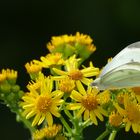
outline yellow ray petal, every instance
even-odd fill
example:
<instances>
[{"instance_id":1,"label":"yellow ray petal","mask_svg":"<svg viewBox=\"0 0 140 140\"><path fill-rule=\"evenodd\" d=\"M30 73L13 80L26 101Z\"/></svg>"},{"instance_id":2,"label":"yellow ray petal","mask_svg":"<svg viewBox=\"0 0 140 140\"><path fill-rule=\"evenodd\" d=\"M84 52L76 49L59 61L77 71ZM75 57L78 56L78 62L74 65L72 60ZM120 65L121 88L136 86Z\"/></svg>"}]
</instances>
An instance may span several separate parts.
<instances>
[{"instance_id":1,"label":"yellow ray petal","mask_svg":"<svg viewBox=\"0 0 140 140\"><path fill-rule=\"evenodd\" d=\"M127 122L125 127L125 131L128 132L130 130L131 124L130 122Z\"/></svg>"},{"instance_id":2,"label":"yellow ray petal","mask_svg":"<svg viewBox=\"0 0 140 140\"><path fill-rule=\"evenodd\" d=\"M38 125L39 125L44 121L46 116L44 115L46 114L42 114L41 118L39 120Z\"/></svg>"},{"instance_id":3,"label":"yellow ray petal","mask_svg":"<svg viewBox=\"0 0 140 140\"><path fill-rule=\"evenodd\" d=\"M66 107L66 109L70 110L74 110L82 108L81 107L81 103L70 103L72 104L68 104Z\"/></svg>"},{"instance_id":4,"label":"yellow ray petal","mask_svg":"<svg viewBox=\"0 0 140 140\"><path fill-rule=\"evenodd\" d=\"M84 115L84 120L85 120L89 119L89 110L85 110Z\"/></svg>"},{"instance_id":5,"label":"yellow ray petal","mask_svg":"<svg viewBox=\"0 0 140 140\"><path fill-rule=\"evenodd\" d=\"M54 116L59 117L61 116L59 112L58 113L59 109L58 108L53 106L50 110L50 111Z\"/></svg>"},{"instance_id":6,"label":"yellow ray petal","mask_svg":"<svg viewBox=\"0 0 140 140\"><path fill-rule=\"evenodd\" d=\"M92 81L92 79L90 79L83 77L81 80L81 82L88 86Z\"/></svg>"},{"instance_id":7,"label":"yellow ray petal","mask_svg":"<svg viewBox=\"0 0 140 140\"><path fill-rule=\"evenodd\" d=\"M93 111L90 111L90 118L95 125L98 125L98 123L95 115Z\"/></svg>"},{"instance_id":8,"label":"yellow ray petal","mask_svg":"<svg viewBox=\"0 0 140 140\"><path fill-rule=\"evenodd\" d=\"M95 109L94 112L97 117L102 121L104 120L102 115L100 114L99 110Z\"/></svg>"},{"instance_id":9,"label":"yellow ray petal","mask_svg":"<svg viewBox=\"0 0 140 140\"><path fill-rule=\"evenodd\" d=\"M69 74L65 71L60 70L56 68L51 69L57 74L60 75L66 75Z\"/></svg>"},{"instance_id":10,"label":"yellow ray petal","mask_svg":"<svg viewBox=\"0 0 140 140\"><path fill-rule=\"evenodd\" d=\"M46 119L49 126L52 126L53 122L53 118L50 112L47 112L46 115Z\"/></svg>"},{"instance_id":11,"label":"yellow ray petal","mask_svg":"<svg viewBox=\"0 0 140 140\"><path fill-rule=\"evenodd\" d=\"M38 122L40 118L41 114L39 112L35 117L32 123L32 126L35 126Z\"/></svg>"},{"instance_id":12,"label":"yellow ray petal","mask_svg":"<svg viewBox=\"0 0 140 140\"><path fill-rule=\"evenodd\" d=\"M87 94L86 93L86 92L82 84L78 79L76 82L76 83L78 91L83 95Z\"/></svg>"},{"instance_id":13,"label":"yellow ray petal","mask_svg":"<svg viewBox=\"0 0 140 140\"><path fill-rule=\"evenodd\" d=\"M134 133L137 133L138 131L138 124L134 123L132 123L132 128Z\"/></svg>"},{"instance_id":14,"label":"yellow ray petal","mask_svg":"<svg viewBox=\"0 0 140 140\"><path fill-rule=\"evenodd\" d=\"M83 98L81 94L75 90L73 90L70 96L70 97L76 101L81 102L82 98Z\"/></svg>"},{"instance_id":15,"label":"yellow ray petal","mask_svg":"<svg viewBox=\"0 0 140 140\"><path fill-rule=\"evenodd\" d=\"M108 115L107 111L102 108L103 107L98 106L97 108L100 112L102 114L105 116L109 116Z\"/></svg>"},{"instance_id":16,"label":"yellow ray petal","mask_svg":"<svg viewBox=\"0 0 140 140\"><path fill-rule=\"evenodd\" d=\"M78 112L76 116L78 119L80 117L85 110L84 106L83 108L82 106L81 108Z\"/></svg>"},{"instance_id":17,"label":"yellow ray petal","mask_svg":"<svg viewBox=\"0 0 140 140\"><path fill-rule=\"evenodd\" d=\"M37 111L33 110L31 111L26 115L26 119L28 119L35 115L37 113L35 112Z\"/></svg>"}]
</instances>

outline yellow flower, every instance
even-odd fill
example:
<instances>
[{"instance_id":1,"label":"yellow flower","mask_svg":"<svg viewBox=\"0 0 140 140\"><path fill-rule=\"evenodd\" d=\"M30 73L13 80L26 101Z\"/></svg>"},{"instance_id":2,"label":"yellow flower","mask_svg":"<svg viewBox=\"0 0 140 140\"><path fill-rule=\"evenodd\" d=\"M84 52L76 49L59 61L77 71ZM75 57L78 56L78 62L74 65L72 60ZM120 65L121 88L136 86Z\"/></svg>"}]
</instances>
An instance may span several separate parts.
<instances>
[{"instance_id":1,"label":"yellow flower","mask_svg":"<svg viewBox=\"0 0 140 140\"><path fill-rule=\"evenodd\" d=\"M125 94L124 97L124 107L121 107L117 104L119 103L114 103L114 105L119 113L123 118L123 122L126 124L125 127L125 131L129 131L132 125L132 128L135 134L136 133L140 133L140 105L135 101L137 100L132 100L132 98L127 94Z\"/></svg>"},{"instance_id":2,"label":"yellow flower","mask_svg":"<svg viewBox=\"0 0 140 140\"><path fill-rule=\"evenodd\" d=\"M0 74L0 83L6 80L6 76L7 76L6 70L3 69L1 73Z\"/></svg>"},{"instance_id":3,"label":"yellow flower","mask_svg":"<svg viewBox=\"0 0 140 140\"><path fill-rule=\"evenodd\" d=\"M59 89L65 93L71 93L71 92L75 87L75 85L74 80L73 80L68 77L65 78L59 81L58 85Z\"/></svg>"},{"instance_id":4,"label":"yellow flower","mask_svg":"<svg viewBox=\"0 0 140 140\"><path fill-rule=\"evenodd\" d=\"M61 76L54 76L53 79L56 80L61 80L68 76L68 77L76 82L76 84L80 81L85 84L88 85L91 83L91 79L88 79L88 77L90 77L98 75L99 71L99 69L94 67L91 64L89 67L85 68L84 67L81 71L78 67L78 63L80 59L76 59L76 56L74 55L71 57L67 60L66 59L65 65L66 71L60 70L56 68L53 68L54 72L59 75Z\"/></svg>"},{"instance_id":5,"label":"yellow flower","mask_svg":"<svg viewBox=\"0 0 140 140\"><path fill-rule=\"evenodd\" d=\"M5 69L7 70L2 70L2 73L6 73L7 80L8 79L16 79L17 77L17 71L15 71L11 69Z\"/></svg>"},{"instance_id":6,"label":"yellow flower","mask_svg":"<svg viewBox=\"0 0 140 140\"><path fill-rule=\"evenodd\" d=\"M132 93L133 91L135 95L139 103L140 103L140 87L135 87L131 89L132 91Z\"/></svg>"},{"instance_id":7,"label":"yellow flower","mask_svg":"<svg viewBox=\"0 0 140 140\"><path fill-rule=\"evenodd\" d=\"M102 105L109 103L110 99L111 101L110 91L108 90L106 90L102 92L99 94L99 103Z\"/></svg>"},{"instance_id":8,"label":"yellow flower","mask_svg":"<svg viewBox=\"0 0 140 140\"><path fill-rule=\"evenodd\" d=\"M1 73L0 74L0 83L6 81L4 80L8 80L10 83L14 83L15 84L17 77L17 71L16 71L12 69L2 69Z\"/></svg>"},{"instance_id":9,"label":"yellow flower","mask_svg":"<svg viewBox=\"0 0 140 140\"><path fill-rule=\"evenodd\" d=\"M53 119L52 115L54 115L56 117L60 117L59 108L57 107L61 105L63 101L61 98L63 96L63 92L56 90L52 92L53 86L53 82L51 78L47 78L42 75L41 76L43 77L41 81L41 84L39 89L34 88L34 86L28 86L29 92L22 97L23 102L21 103L20 104L24 110L23 113L24 117L25 115L27 120L28 119L34 116L35 116L32 123L32 126L39 125L45 120L47 120L48 125L51 126L53 123Z\"/></svg>"},{"instance_id":10,"label":"yellow flower","mask_svg":"<svg viewBox=\"0 0 140 140\"><path fill-rule=\"evenodd\" d=\"M42 69L42 67L40 65L36 64L32 61L30 63L26 63L25 66L26 69L29 74L37 73L41 71Z\"/></svg>"},{"instance_id":11,"label":"yellow flower","mask_svg":"<svg viewBox=\"0 0 140 140\"><path fill-rule=\"evenodd\" d=\"M61 65L64 65L64 61L62 57L62 54L60 53L53 53L51 54L52 53L48 54L44 57L42 55L41 59L40 57L41 61L35 60L33 60L34 63L40 65L41 67L48 68Z\"/></svg>"},{"instance_id":12,"label":"yellow flower","mask_svg":"<svg viewBox=\"0 0 140 140\"><path fill-rule=\"evenodd\" d=\"M51 42L47 44L47 48L48 48L50 52L61 52L64 56L66 58L71 55L76 54L80 56L81 58L85 60L85 59L89 57L90 54L96 50L96 48L92 43L93 40L92 40L90 36L82 34L81 35L78 31L75 35L68 35L56 36L52 37L52 38Z\"/></svg>"},{"instance_id":13,"label":"yellow flower","mask_svg":"<svg viewBox=\"0 0 140 140\"><path fill-rule=\"evenodd\" d=\"M98 117L102 122L103 120L103 116L101 115L103 115L107 116L107 112L99 105L98 98L98 90L95 88L88 87L88 89L86 92L83 86L80 82L77 82L77 86L78 90L79 91L73 90L70 96L74 101L77 101L74 103L69 103L69 106L68 104L67 109L72 110L78 110L76 116L79 117L83 114L83 119L86 120L90 118L95 125L97 125L98 124L97 119Z\"/></svg>"},{"instance_id":14,"label":"yellow flower","mask_svg":"<svg viewBox=\"0 0 140 140\"><path fill-rule=\"evenodd\" d=\"M62 128L62 127L63 126L59 125L54 124L54 125L43 128L34 132L33 134L33 138L36 140L40 140L44 138L52 138L56 137L58 133L59 133Z\"/></svg>"},{"instance_id":15,"label":"yellow flower","mask_svg":"<svg viewBox=\"0 0 140 140\"><path fill-rule=\"evenodd\" d=\"M111 114L109 116L109 122L112 126L117 127L119 127L123 122L123 118L120 114L115 112L114 110L112 113L111 111Z\"/></svg>"}]
</instances>

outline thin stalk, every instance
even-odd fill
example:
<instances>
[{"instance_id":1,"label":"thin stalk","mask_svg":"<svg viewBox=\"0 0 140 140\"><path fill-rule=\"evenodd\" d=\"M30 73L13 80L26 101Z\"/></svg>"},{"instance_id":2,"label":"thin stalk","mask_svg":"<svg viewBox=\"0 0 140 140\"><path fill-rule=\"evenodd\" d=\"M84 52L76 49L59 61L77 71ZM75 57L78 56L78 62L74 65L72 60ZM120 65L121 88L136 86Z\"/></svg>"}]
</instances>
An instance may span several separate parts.
<instances>
[{"instance_id":1,"label":"thin stalk","mask_svg":"<svg viewBox=\"0 0 140 140\"><path fill-rule=\"evenodd\" d=\"M116 130L113 130L110 135L108 140L115 140L115 139L117 132Z\"/></svg>"},{"instance_id":2,"label":"thin stalk","mask_svg":"<svg viewBox=\"0 0 140 140\"><path fill-rule=\"evenodd\" d=\"M102 140L108 135L109 135L110 132L107 128L100 136L95 139L98 140Z\"/></svg>"},{"instance_id":3,"label":"thin stalk","mask_svg":"<svg viewBox=\"0 0 140 140\"><path fill-rule=\"evenodd\" d=\"M15 112L19 117L20 119L23 123L30 131L31 134L36 130L33 126L32 128L31 122L24 117L23 117L19 111L15 111Z\"/></svg>"},{"instance_id":4,"label":"thin stalk","mask_svg":"<svg viewBox=\"0 0 140 140\"><path fill-rule=\"evenodd\" d=\"M63 125L66 129L67 130L69 135L72 135L72 131L70 127L66 121L63 117L62 115L60 118L60 119Z\"/></svg>"}]
</instances>

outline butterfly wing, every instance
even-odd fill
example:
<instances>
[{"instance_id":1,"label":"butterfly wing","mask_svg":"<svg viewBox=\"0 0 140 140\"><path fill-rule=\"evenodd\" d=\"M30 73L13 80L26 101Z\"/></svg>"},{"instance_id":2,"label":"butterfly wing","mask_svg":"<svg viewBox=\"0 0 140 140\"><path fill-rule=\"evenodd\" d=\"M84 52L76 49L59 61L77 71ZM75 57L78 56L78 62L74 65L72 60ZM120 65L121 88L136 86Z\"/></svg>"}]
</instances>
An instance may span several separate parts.
<instances>
[{"instance_id":1,"label":"butterfly wing","mask_svg":"<svg viewBox=\"0 0 140 140\"><path fill-rule=\"evenodd\" d=\"M110 71L118 67L131 62L140 62L140 41L132 44L131 44L118 53L112 60L112 61L107 64L103 69L99 77L103 76L104 75Z\"/></svg>"},{"instance_id":2,"label":"butterfly wing","mask_svg":"<svg viewBox=\"0 0 140 140\"><path fill-rule=\"evenodd\" d=\"M100 77L94 81L91 85L97 86L100 90L108 89L121 88L131 87L140 86L140 63L136 62L132 62L125 64L118 67L110 71L101 77Z\"/></svg>"}]
</instances>

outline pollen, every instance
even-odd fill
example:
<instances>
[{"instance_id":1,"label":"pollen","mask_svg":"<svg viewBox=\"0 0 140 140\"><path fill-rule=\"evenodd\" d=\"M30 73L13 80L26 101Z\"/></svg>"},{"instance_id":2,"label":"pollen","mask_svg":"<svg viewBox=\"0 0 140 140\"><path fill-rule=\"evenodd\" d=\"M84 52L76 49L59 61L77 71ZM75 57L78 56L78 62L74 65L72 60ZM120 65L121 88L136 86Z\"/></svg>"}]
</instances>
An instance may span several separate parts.
<instances>
[{"instance_id":1,"label":"pollen","mask_svg":"<svg viewBox=\"0 0 140 140\"><path fill-rule=\"evenodd\" d=\"M81 80L83 77L83 73L79 70L72 70L71 72L70 70L69 77L73 80Z\"/></svg>"},{"instance_id":2,"label":"pollen","mask_svg":"<svg viewBox=\"0 0 140 140\"><path fill-rule=\"evenodd\" d=\"M98 104L98 102L96 96L90 95L92 94L87 94L82 100L81 102L84 107L88 110L91 111L89 110L93 110L97 108Z\"/></svg>"},{"instance_id":3,"label":"pollen","mask_svg":"<svg viewBox=\"0 0 140 140\"><path fill-rule=\"evenodd\" d=\"M48 111L49 111L50 108L52 104L51 98L50 98L46 96L40 96L38 100L37 101L37 109L39 112L46 113Z\"/></svg>"},{"instance_id":4,"label":"pollen","mask_svg":"<svg viewBox=\"0 0 140 140\"><path fill-rule=\"evenodd\" d=\"M120 126L123 120L122 116L117 113L113 112L112 112L109 117L109 123L113 126L117 127Z\"/></svg>"},{"instance_id":5,"label":"pollen","mask_svg":"<svg viewBox=\"0 0 140 140\"><path fill-rule=\"evenodd\" d=\"M130 121L134 123L140 123L140 105L136 105L131 103L126 107L127 116Z\"/></svg>"}]
</instances>

